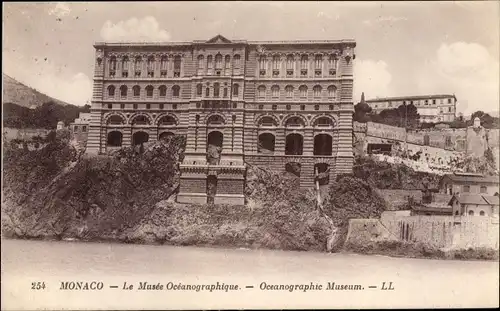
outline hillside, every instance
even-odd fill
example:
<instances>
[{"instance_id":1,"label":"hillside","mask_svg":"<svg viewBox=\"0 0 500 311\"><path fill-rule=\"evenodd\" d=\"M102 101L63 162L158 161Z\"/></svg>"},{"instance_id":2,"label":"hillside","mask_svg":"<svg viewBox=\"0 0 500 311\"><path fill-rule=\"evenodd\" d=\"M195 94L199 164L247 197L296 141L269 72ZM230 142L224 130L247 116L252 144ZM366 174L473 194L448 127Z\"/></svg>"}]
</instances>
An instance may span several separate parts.
<instances>
[{"instance_id":1,"label":"hillside","mask_svg":"<svg viewBox=\"0 0 500 311\"><path fill-rule=\"evenodd\" d=\"M28 108L32 107L39 107L47 102L53 102L59 105L65 106L69 104L62 101L51 97L21 83L7 75L3 73L3 103L11 103Z\"/></svg>"}]
</instances>

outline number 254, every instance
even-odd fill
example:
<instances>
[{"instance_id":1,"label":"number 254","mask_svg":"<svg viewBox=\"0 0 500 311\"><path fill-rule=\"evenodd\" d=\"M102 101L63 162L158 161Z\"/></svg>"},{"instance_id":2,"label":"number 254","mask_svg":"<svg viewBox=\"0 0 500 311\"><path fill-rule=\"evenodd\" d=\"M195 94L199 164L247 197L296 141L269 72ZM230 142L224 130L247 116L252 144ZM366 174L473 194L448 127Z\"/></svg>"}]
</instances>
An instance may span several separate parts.
<instances>
[{"instance_id":1,"label":"number 254","mask_svg":"<svg viewBox=\"0 0 500 311\"><path fill-rule=\"evenodd\" d=\"M34 290L40 290L45 289L45 283L43 282L32 282L31 285L31 289Z\"/></svg>"}]
</instances>

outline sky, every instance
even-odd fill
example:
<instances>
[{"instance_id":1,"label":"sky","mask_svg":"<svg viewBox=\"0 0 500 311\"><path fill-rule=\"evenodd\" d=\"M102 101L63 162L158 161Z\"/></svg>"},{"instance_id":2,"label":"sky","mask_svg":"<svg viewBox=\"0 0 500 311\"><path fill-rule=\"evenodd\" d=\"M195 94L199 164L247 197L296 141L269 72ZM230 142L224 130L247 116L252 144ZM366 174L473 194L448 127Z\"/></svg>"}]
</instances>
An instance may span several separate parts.
<instances>
[{"instance_id":1,"label":"sky","mask_svg":"<svg viewBox=\"0 0 500 311\"><path fill-rule=\"evenodd\" d=\"M499 71L500 1L462 2L320 2L86 2L3 3L3 71L10 76L53 97L78 105L90 104L95 52L92 44L97 41L176 41L207 40L219 34L231 39L260 40L296 40L353 39L357 41L354 77L354 101L358 102L363 91L366 99L391 96L438 94L456 94L458 101L457 111L469 114L477 110L499 111Z\"/></svg>"}]
</instances>

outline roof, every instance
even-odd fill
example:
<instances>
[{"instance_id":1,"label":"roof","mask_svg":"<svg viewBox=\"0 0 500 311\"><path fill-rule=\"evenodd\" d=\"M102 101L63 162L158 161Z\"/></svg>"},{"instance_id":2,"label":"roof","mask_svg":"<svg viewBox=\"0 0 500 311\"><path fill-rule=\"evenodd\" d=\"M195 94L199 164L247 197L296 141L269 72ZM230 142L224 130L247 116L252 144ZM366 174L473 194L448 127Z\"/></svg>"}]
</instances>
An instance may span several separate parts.
<instances>
[{"instance_id":1,"label":"roof","mask_svg":"<svg viewBox=\"0 0 500 311\"><path fill-rule=\"evenodd\" d=\"M327 40L287 40L265 41L230 40L219 34L208 40L198 40L179 42L169 42L165 41L161 42L95 42L94 47L114 46L118 47L123 46L152 47L157 46L182 46L200 44L236 44L259 45L279 45L286 44L284 45L309 44L349 44L355 46L357 42L353 39Z\"/></svg>"},{"instance_id":2,"label":"roof","mask_svg":"<svg viewBox=\"0 0 500 311\"><path fill-rule=\"evenodd\" d=\"M457 200L460 204L475 205L499 205L499 197L497 196L492 196L476 194L462 194L458 195L454 195L449 202L448 205L451 205L454 200Z\"/></svg>"},{"instance_id":3,"label":"roof","mask_svg":"<svg viewBox=\"0 0 500 311\"><path fill-rule=\"evenodd\" d=\"M444 178L448 178L453 181L457 182L472 183L494 183L498 184L500 183L499 178L499 176L489 176L475 175L451 174L447 174L442 177L442 181Z\"/></svg>"},{"instance_id":4,"label":"roof","mask_svg":"<svg viewBox=\"0 0 500 311\"><path fill-rule=\"evenodd\" d=\"M456 98L454 94L436 94L434 95L426 95L408 96L388 97L369 99L368 99L364 101L368 103L373 102L384 102L389 101L410 100L416 100L429 99L433 99Z\"/></svg>"}]
</instances>

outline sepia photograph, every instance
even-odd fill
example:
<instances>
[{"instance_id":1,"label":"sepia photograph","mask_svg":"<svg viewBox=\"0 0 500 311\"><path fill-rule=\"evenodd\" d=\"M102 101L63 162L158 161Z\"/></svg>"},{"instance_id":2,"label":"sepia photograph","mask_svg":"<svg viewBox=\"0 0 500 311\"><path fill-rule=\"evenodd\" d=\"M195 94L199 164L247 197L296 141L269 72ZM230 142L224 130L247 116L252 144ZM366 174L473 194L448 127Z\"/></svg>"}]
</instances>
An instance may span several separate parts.
<instances>
[{"instance_id":1,"label":"sepia photograph","mask_svg":"<svg viewBox=\"0 0 500 311\"><path fill-rule=\"evenodd\" d=\"M117 2L3 2L2 90L1 310L139 310L304 309L499 308L500 90L500 1L143 1Z\"/></svg>"}]
</instances>

